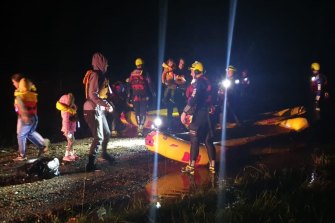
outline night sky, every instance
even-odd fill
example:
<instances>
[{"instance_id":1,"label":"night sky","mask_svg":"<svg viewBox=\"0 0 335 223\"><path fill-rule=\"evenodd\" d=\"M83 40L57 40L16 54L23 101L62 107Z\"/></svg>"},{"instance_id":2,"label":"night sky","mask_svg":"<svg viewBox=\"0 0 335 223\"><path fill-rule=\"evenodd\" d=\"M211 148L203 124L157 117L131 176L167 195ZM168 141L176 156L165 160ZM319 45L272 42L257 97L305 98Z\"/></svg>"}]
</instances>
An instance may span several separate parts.
<instances>
[{"instance_id":1,"label":"night sky","mask_svg":"<svg viewBox=\"0 0 335 223\"><path fill-rule=\"evenodd\" d=\"M86 70L90 68L92 54L100 50L110 61L108 74L112 81L124 80L133 68L135 57L141 57L145 60L147 68L155 81L159 78L161 59L185 57L188 67L195 59L203 62L208 75L214 79L223 76L226 67L229 17L229 1L218 1L206 0L202 1L178 0L168 1L166 11L168 16L164 18L163 2L156 1L124 0L122 1L94 1L87 3L80 1L20 1L2 2L0 8L2 42L1 47L0 76L1 92L5 110L12 111L13 92L10 77L15 72L25 73L36 83L40 94L40 104L47 103L45 110L50 109L56 114L54 104L62 94L71 91L76 94L79 107L83 104L83 87L81 81ZM295 96L298 102L303 96L304 80L309 73L311 62L319 61L323 72L329 77L329 83L333 83L334 58L331 54L334 50L334 16L333 8L330 1L322 0L317 1L307 0L284 0L280 1L240 0L237 5L230 61L238 70L248 69L253 82L259 91L259 96L270 91L274 98ZM159 39L163 33L161 24L166 19L166 32L165 41ZM15 127L15 120L5 119L6 125ZM9 112L11 117L15 117L15 112ZM40 108L39 113L43 117L43 112ZM158 54L165 51L164 55Z\"/></svg>"}]
</instances>

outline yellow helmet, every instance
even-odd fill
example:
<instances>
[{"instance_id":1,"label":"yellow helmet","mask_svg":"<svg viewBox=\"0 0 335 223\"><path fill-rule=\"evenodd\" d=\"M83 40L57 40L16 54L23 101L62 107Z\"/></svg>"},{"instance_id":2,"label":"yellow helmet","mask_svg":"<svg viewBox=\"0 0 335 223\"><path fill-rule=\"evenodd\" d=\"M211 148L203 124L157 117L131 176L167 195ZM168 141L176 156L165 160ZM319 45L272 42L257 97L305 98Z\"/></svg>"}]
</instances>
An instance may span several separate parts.
<instances>
[{"instance_id":1,"label":"yellow helmet","mask_svg":"<svg viewBox=\"0 0 335 223\"><path fill-rule=\"evenodd\" d=\"M144 60L143 62L142 58L138 58L135 60L135 64L136 66L143 65L144 64Z\"/></svg>"},{"instance_id":2,"label":"yellow helmet","mask_svg":"<svg viewBox=\"0 0 335 223\"><path fill-rule=\"evenodd\" d=\"M189 69L190 70L198 71L199 72L203 72L204 71L203 64L201 62L195 61Z\"/></svg>"},{"instance_id":3,"label":"yellow helmet","mask_svg":"<svg viewBox=\"0 0 335 223\"><path fill-rule=\"evenodd\" d=\"M311 69L317 71L321 70L320 69L320 64L316 62L315 62L311 64Z\"/></svg>"},{"instance_id":4,"label":"yellow helmet","mask_svg":"<svg viewBox=\"0 0 335 223\"><path fill-rule=\"evenodd\" d=\"M233 66L231 65L230 64L226 70L227 71L231 70L231 71L235 72L236 70L237 69Z\"/></svg>"}]
</instances>

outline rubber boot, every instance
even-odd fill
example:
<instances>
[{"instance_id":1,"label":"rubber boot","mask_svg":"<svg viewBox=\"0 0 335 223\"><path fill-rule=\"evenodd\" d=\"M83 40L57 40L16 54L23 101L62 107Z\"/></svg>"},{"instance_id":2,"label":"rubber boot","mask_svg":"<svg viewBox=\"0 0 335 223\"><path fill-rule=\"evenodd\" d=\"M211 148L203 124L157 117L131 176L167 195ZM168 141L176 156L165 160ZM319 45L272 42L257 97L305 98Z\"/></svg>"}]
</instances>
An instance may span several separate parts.
<instances>
[{"instance_id":1,"label":"rubber boot","mask_svg":"<svg viewBox=\"0 0 335 223\"><path fill-rule=\"evenodd\" d=\"M101 157L105 160L109 162L111 164L113 164L115 161L115 159L112 155L108 154L106 151L102 153Z\"/></svg>"},{"instance_id":2,"label":"rubber boot","mask_svg":"<svg viewBox=\"0 0 335 223\"><path fill-rule=\"evenodd\" d=\"M138 127L141 123L141 117L137 115L136 118L136 120Z\"/></svg>"},{"instance_id":3,"label":"rubber boot","mask_svg":"<svg viewBox=\"0 0 335 223\"><path fill-rule=\"evenodd\" d=\"M143 127L145 123L146 119L146 118L145 114L144 116L140 116L140 123L142 126Z\"/></svg>"},{"instance_id":4,"label":"rubber boot","mask_svg":"<svg viewBox=\"0 0 335 223\"><path fill-rule=\"evenodd\" d=\"M86 168L86 172L92 172L98 170L98 169L95 163L95 156L91 155L89 155L88 164L87 162Z\"/></svg>"},{"instance_id":5,"label":"rubber boot","mask_svg":"<svg viewBox=\"0 0 335 223\"><path fill-rule=\"evenodd\" d=\"M139 137L143 136L143 126L141 125L138 126L137 134Z\"/></svg>"},{"instance_id":6,"label":"rubber boot","mask_svg":"<svg viewBox=\"0 0 335 223\"><path fill-rule=\"evenodd\" d=\"M139 130L140 136L143 136L143 130L146 118L145 114L144 116L140 116L140 121Z\"/></svg>"},{"instance_id":7,"label":"rubber boot","mask_svg":"<svg viewBox=\"0 0 335 223\"><path fill-rule=\"evenodd\" d=\"M141 121L142 117L138 115L137 117L136 115L136 120L138 125L137 132L137 136L141 137L142 135L143 137L143 126L141 125Z\"/></svg>"}]
</instances>

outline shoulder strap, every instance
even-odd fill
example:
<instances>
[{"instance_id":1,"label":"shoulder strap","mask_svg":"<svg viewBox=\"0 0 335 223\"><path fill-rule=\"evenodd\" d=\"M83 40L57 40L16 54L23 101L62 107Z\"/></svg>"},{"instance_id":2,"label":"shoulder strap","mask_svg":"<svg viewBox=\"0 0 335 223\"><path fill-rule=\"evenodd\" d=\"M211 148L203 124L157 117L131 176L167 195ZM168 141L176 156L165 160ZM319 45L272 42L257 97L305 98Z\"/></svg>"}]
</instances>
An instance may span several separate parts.
<instances>
[{"instance_id":1,"label":"shoulder strap","mask_svg":"<svg viewBox=\"0 0 335 223\"><path fill-rule=\"evenodd\" d=\"M90 77L90 76L93 72L94 71L90 69L90 70L87 71L83 79L83 83L85 87L85 96L87 99L88 95L88 85L89 81L88 81Z\"/></svg>"}]
</instances>

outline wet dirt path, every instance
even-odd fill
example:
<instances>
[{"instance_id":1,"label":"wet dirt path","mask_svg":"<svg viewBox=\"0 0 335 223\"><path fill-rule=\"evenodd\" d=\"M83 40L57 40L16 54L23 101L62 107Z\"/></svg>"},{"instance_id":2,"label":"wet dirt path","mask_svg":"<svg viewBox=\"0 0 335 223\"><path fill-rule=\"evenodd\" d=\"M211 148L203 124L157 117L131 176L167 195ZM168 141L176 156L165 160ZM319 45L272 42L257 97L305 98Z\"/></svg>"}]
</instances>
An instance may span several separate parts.
<instances>
[{"instance_id":1,"label":"wet dirt path","mask_svg":"<svg viewBox=\"0 0 335 223\"><path fill-rule=\"evenodd\" d=\"M206 167L198 168L194 177L190 177L184 174L180 173L180 169L184 164L164 158L147 151L143 143L143 139L112 139L110 144L109 151L117 156L117 163L110 165L102 160L98 160L98 164L102 167L102 171L90 173L85 173L86 151L91 139L85 139L77 141L76 150L80 158L78 162L70 164L66 163L60 167L61 175L48 180L37 180L29 182L28 177L21 175L17 175L17 165L9 160L15 157L15 150L7 150L1 157L1 174L2 180L12 177L14 185L3 184L0 188L0 220L9 222L22 220L31 217L35 217L59 213L67 209L75 209L81 211L88 210L91 205L107 204L120 207L127 204L137 198L140 193L142 199L146 199L145 203L154 202L160 199L175 198L204 186L211 187L217 185L216 178L211 176ZM293 164L298 165L301 160L306 161L309 156L304 143L285 137L254 143L230 150L226 155L226 169L227 177L233 178L246 166L262 162L270 168L280 168ZM49 155L61 158L63 151L59 149L65 145L61 144L53 144ZM157 157L157 178L153 181L154 158ZM134 146L135 140L139 143Z\"/></svg>"}]
</instances>

